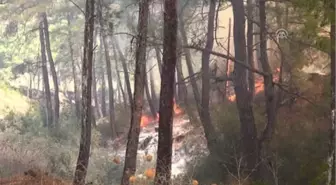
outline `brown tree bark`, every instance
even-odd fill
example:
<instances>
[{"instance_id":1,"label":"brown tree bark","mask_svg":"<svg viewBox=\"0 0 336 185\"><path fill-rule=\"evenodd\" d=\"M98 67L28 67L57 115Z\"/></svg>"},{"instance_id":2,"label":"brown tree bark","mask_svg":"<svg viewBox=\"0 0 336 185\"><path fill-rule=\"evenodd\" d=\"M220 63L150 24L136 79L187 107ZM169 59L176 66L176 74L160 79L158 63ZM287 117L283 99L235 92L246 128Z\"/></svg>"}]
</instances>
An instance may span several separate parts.
<instances>
[{"instance_id":1,"label":"brown tree bark","mask_svg":"<svg viewBox=\"0 0 336 185\"><path fill-rule=\"evenodd\" d=\"M273 134L276 121L277 110L276 108L277 102L277 98L275 95L275 90L273 82L273 77L271 68L269 64L267 53L267 41L266 36L267 38L266 17L266 11L265 0L259 0L259 5L260 27L260 61L262 69L267 75L263 75L264 83L264 90L266 105L266 113L267 117L266 126L259 140L259 150L258 152L263 161L267 160L266 155L267 157L267 152L269 143ZM259 172L264 181L268 181L268 178L264 164L260 164L260 168Z\"/></svg>"},{"instance_id":2,"label":"brown tree bark","mask_svg":"<svg viewBox=\"0 0 336 185\"><path fill-rule=\"evenodd\" d=\"M253 7L252 0L247 0L247 18L248 16L247 25L247 58L249 65L253 68L254 68L253 49ZM255 79L254 74L252 71L248 71L248 82L249 90L253 100L253 98L255 91Z\"/></svg>"},{"instance_id":3,"label":"brown tree bark","mask_svg":"<svg viewBox=\"0 0 336 185\"><path fill-rule=\"evenodd\" d=\"M236 102L239 115L240 122L240 126L242 141L242 152L247 165L247 173L251 174L255 168L258 156L257 147L258 142L257 139L257 134L252 105L252 100L249 92L247 83L246 78L247 72L245 68L241 65L234 63L234 75L233 77L234 89L236 96ZM247 62L246 53L245 25L244 6L243 0L231 0L232 7L234 20L233 21L234 51L235 49L235 59L239 61L244 62L244 64L249 65Z\"/></svg>"},{"instance_id":4,"label":"brown tree bark","mask_svg":"<svg viewBox=\"0 0 336 185\"><path fill-rule=\"evenodd\" d=\"M115 116L114 97L113 81L112 76L111 62L108 47L107 38L104 32L103 28L102 9L102 4L101 0L99 0L98 3L99 3L97 7L97 13L99 18L101 29L102 38L105 56L106 66L106 71L108 79L108 83L109 101L109 120L111 128L112 136L110 137L115 138L117 137L117 136L115 124L116 123Z\"/></svg>"},{"instance_id":5,"label":"brown tree bark","mask_svg":"<svg viewBox=\"0 0 336 185\"><path fill-rule=\"evenodd\" d=\"M68 41L70 52L71 63L72 69L72 74L74 82L74 86L75 102L75 112L78 120L80 117L80 100L78 82L76 70L75 60L74 59L74 55L73 44L71 39L72 37L71 24L71 20L72 18L70 12L67 16L68 32Z\"/></svg>"},{"instance_id":6,"label":"brown tree bark","mask_svg":"<svg viewBox=\"0 0 336 185\"><path fill-rule=\"evenodd\" d=\"M329 138L328 165L328 174L327 185L335 184L335 154L336 156L335 149L335 122L336 118L335 105L335 73L336 69L335 62L336 61L335 57L335 37L336 31L334 22L332 22L330 26L330 38L331 42L330 49L331 69L331 85L330 83L331 89L331 97L332 95L330 106L331 104L331 116L329 132ZM335 4L331 2L331 7L335 12Z\"/></svg>"},{"instance_id":7,"label":"brown tree bark","mask_svg":"<svg viewBox=\"0 0 336 185\"><path fill-rule=\"evenodd\" d=\"M163 59L162 71L161 80L160 103L159 116L159 128L158 130L159 134L157 156L156 169L156 173L154 183L156 185L170 185L172 158L172 143L173 113L173 103L175 84L175 73L177 58L177 54L176 50L177 46L177 30L178 24L177 17L176 0L164 0L164 18Z\"/></svg>"},{"instance_id":8,"label":"brown tree bark","mask_svg":"<svg viewBox=\"0 0 336 185\"><path fill-rule=\"evenodd\" d=\"M49 82L47 66L47 61L45 43L44 25L43 18L43 13L42 13L39 15L41 19L39 24L39 28L40 46L41 51L42 69L42 74L44 90L45 94L46 108L46 117L47 115L46 123L44 123L44 126L51 127L54 125L53 122L53 115L51 99L50 87Z\"/></svg>"},{"instance_id":9,"label":"brown tree bark","mask_svg":"<svg viewBox=\"0 0 336 185\"><path fill-rule=\"evenodd\" d=\"M45 47L49 64L50 66L51 74L53 79L54 89L54 113L53 120L55 125L58 126L59 122L60 100L59 102L59 86L57 77L57 73L55 67L52 55L50 44L49 32L49 28L47 18L47 16L45 12L42 13L44 28L44 32L45 38L44 36L45 42Z\"/></svg>"},{"instance_id":10,"label":"brown tree bark","mask_svg":"<svg viewBox=\"0 0 336 185\"><path fill-rule=\"evenodd\" d=\"M130 176L135 174L136 169L137 151L138 147L140 130L140 125L142 113L144 94L144 89L146 78L146 50L147 40L148 26L149 4L149 0L140 0L139 3L139 8L138 31L136 55L136 61L134 91L134 99L131 105L131 121L128 136L127 146L125 158L125 162L121 185L128 185Z\"/></svg>"},{"instance_id":11,"label":"brown tree bark","mask_svg":"<svg viewBox=\"0 0 336 185\"><path fill-rule=\"evenodd\" d=\"M92 89L91 91L92 79L92 73L93 43L94 21L94 8L95 0L86 0L85 11L85 21L84 40L84 44L82 72L82 110L83 112L81 118L81 137L78 157L74 176L73 185L84 185L89 161L91 140L91 129L92 113L91 98Z\"/></svg>"},{"instance_id":12,"label":"brown tree bark","mask_svg":"<svg viewBox=\"0 0 336 185\"><path fill-rule=\"evenodd\" d=\"M118 40L114 38L113 40L113 44L117 51L118 51L119 57L121 61L123 70L124 71L124 75L126 86L126 88L130 105L132 106L133 100L132 96L132 92L131 87L129 74L127 65L127 61L122 52L119 46Z\"/></svg>"},{"instance_id":13,"label":"brown tree bark","mask_svg":"<svg viewBox=\"0 0 336 185\"><path fill-rule=\"evenodd\" d=\"M267 50L267 42L266 38L267 34L266 21L266 13L265 0L259 0L259 4L260 26L260 58L261 66L263 70L267 75L264 75L264 83L265 91L264 89L266 100L266 107L267 121L267 125L263 135L262 136L261 141L270 140L273 132L276 119L276 103L275 90L273 82L273 77L271 68L268 61Z\"/></svg>"},{"instance_id":14,"label":"brown tree bark","mask_svg":"<svg viewBox=\"0 0 336 185\"><path fill-rule=\"evenodd\" d=\"M211 154L214 154L218 152L217 148L218 146L216 142L217 138L214 126L213 127L212 123L209 110L210 92L210 72L209 68L210 58L210 52L208 51L211 51L213 47L214 37L214 33L215 25L214 25L216 9L216 0L210 0L210 4L208 16L208 20L206 40L205 50L202 53L202 86L201 113L200 117L204 130L207 141L208 148Z\"/></svg>"}]
</instances>

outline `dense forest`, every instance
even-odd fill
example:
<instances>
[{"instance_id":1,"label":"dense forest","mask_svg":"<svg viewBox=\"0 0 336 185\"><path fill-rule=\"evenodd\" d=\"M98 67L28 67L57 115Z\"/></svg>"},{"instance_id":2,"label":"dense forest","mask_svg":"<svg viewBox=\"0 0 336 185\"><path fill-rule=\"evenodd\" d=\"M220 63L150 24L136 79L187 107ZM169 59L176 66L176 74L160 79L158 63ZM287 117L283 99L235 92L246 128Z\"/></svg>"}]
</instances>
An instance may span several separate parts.
<instances>
[{"instance_id":1,"label":"dense forest","mask_svg":"<svg viewBox=\"0 0 336 185\"><path fill-rule=\"evenodd\" d=\"M0 185L151 185L335 185L335 32L335 0L136 0L0 0Z\"/></svg>"}]
</instances>

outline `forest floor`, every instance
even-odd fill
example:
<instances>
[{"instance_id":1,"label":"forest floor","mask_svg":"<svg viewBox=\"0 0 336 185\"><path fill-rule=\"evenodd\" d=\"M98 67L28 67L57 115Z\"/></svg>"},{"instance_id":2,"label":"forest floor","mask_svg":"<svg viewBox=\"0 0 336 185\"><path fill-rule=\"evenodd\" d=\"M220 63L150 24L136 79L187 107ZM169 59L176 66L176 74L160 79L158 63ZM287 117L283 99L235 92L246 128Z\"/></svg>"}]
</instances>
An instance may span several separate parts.
<instances>
[{"instance_id":1,"label":"forest floor","mask_svg":"<svg viewBox=\"0 0 336 185\"><path fill-rule=\"evenodd\" d=\"M30 100L20 92L6 85L2 85L0 89L0 120L1 124L0 141L0 177L8 177L20 174L30 169L41 169L66 179L71 179L76 161L79 143L79 131L80 131L71 117L63 116L61 130L57 133L51 133L46 129L41 127L41 119L35 105L34 100ZM97 183L107 184L118 182L121 176L126 148L126 140L127 132L121 139L113 141L109 141L107 147L100 146L101 134L98 130L94 129L92 135L92 148L90 162L88 172L88 180ZM191 124L185 115L181 115L174 118L174 136L172 173L174 177L185 173L190 166L196 166L195 159L198 157L207 155L206 143L203 135L203 131L200 126ZM138 167L137 174L141 178L147 169L155 168L156 162L156 155L158 136L157 128L159 123L153 122L141 129L137 163ZM152 156L152 160L145 160L148 155Z\"/></svg>"}]
</instances>

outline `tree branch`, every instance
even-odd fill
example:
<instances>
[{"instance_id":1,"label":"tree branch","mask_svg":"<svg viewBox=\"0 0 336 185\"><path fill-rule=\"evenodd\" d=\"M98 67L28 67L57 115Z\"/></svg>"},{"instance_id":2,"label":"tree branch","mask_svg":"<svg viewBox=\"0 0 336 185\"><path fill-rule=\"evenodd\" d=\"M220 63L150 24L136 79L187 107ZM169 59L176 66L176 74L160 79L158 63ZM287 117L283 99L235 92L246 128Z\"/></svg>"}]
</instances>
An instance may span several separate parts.
<instances>
[{"instance_id":1,"label":"tree branch","mask_svg":"<svg viewBox=\"0 0 336 185\"><path fill-rule=\"evenodd\" d=\"M213 51L203 48L195 46L185 46L183 47L193 49L201 51L206 51L213 55L230 60L236 63L253 72L263 76L268 76L272 74L268 74L264 72L258 70L252 67L247 64L246 65L243 61L239 61L237 60L233 57L217 52Z\"/></svg>"}]
</instances>

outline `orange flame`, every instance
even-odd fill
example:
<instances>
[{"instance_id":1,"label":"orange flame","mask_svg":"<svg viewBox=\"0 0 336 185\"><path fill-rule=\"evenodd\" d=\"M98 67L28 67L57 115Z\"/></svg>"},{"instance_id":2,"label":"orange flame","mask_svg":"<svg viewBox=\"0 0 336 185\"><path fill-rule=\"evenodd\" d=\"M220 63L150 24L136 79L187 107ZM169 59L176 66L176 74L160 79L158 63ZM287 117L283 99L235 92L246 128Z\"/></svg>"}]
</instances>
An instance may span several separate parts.
<instances>
[{"instance_id":1,"label":"orange flame","mask_svg":"<svg viewBox=\"0 0 336 185\"><path fill-rule=\"evenodd\" d=\"M257 78L255 80L255 94L257 94L263 91L264 91L264 85L263 78L261 77ZM234 102L236 99L236 95L234 94L229 96L228 95L228 100L232 102ZM279 79L279 75L275 75L273 76L273 80L277 80ZM280 68L276 68L275 73L278 74L280 72Z\"/></svg>"},{"instance_id":2,"label":"orange flame","mask_svg":"<svg viewBox=\"0 0 336 185\"><path fill-rule=\"evenodd\" d=\"M175 115L179 115L184 111L176 104L175 99L175 97L173 100L173 107L174 113Z\"/></svg>"},{"instance_id":3,"label":"orange flame","mask_svg":"<svg viewBox=\"0 0 336 185\"><path fill-rule=\"evenodd\" d=\"M149 124L155 121L156 122L160 121L159 120L159 113L157 113L156 116L156 118L153 118L153 116L145 115L144 114L141 116L141 120L140 125L141 127L145 127ZM176 104L175 99L174 97L173 102L173 106L174 116L175 116L179 115L183 113L183 110Z\"/></svg>"}]
</instances>

